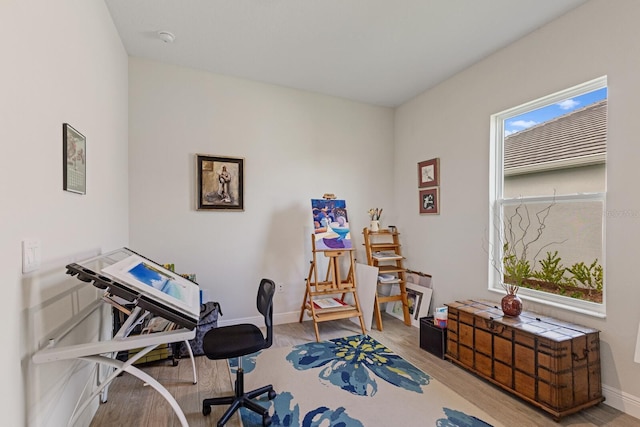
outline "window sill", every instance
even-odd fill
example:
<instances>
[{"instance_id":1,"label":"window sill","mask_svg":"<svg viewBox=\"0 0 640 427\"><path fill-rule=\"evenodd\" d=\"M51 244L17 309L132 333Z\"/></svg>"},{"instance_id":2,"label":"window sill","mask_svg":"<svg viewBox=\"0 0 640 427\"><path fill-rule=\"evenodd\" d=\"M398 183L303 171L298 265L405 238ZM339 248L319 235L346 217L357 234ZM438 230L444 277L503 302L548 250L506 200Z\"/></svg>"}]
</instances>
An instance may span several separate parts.
<instances>
[{"instance_id":1,"label":"window sill","mask_svg":"<svg viewBox=\"0 0 640 427\"><path fill-rule=\"evenodd\" d=\"M605 303L600 304L559 295L550 294L525 288L520 288L518 295L521 299L552 307L557 308L590 316L600 318L606 318L606 308ZM505 292L502 288L498 288L489 286L489 291L498 293L504 296Z\"/></svg>"}]
</instances>

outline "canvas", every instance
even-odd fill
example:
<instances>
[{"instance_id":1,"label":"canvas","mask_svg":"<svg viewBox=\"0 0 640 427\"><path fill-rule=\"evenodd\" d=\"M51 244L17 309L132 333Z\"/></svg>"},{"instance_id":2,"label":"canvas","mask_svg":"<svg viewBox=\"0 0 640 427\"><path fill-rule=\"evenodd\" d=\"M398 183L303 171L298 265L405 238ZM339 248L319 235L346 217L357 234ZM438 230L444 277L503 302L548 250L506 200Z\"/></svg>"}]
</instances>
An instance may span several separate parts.
<instances>
[{"instance_id":1,"label":"canvas","mask_svg":"<svg viewBox=\"0 0 640 427\"><path fill-rule=\"evenodd\" d=\"M428 316L430 308L433 289L429 288L407 281L406 286L409 313L411 318L411 324L416 327L420 327L420 318ZM386 312L399 319L404 321L404 316L402 306L402 301L395 301L393 302L388 302L386 306ZM393 295L400 293L399 285L395 284L392 288L391 293Z\"/></svg>"},{"instance_id":2,"label":"canvas","mask_svg":"<svg viewBox=\"0 0 640 427\"><path fill-rule=\"evenodd\" d=\"M352 245L348 218L346 204L345 200L329 199L312 199L311 203L312 217L314 229L315 250L328 250L351 249Z\"/></svg>"}]
</instances>

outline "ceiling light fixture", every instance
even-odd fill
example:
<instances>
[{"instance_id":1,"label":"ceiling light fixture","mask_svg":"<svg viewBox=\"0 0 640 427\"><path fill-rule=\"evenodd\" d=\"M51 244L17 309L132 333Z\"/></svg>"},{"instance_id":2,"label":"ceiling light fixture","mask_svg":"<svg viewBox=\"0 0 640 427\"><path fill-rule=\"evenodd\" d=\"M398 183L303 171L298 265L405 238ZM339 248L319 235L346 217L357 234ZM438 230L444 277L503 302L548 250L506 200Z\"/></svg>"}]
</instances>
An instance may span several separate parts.
<instances>
[{"instance_id":1,"label":"ceiling light fixture","mask_svg":"<svg viewBox=\"0 0 640 427\"><path fill-rule=\"evenodd\" d=\"M173 43L175 39L175 38L174 34L168 31L158 31L158 36L163 42L168 43Z\"/></svg>"}]
</instances>

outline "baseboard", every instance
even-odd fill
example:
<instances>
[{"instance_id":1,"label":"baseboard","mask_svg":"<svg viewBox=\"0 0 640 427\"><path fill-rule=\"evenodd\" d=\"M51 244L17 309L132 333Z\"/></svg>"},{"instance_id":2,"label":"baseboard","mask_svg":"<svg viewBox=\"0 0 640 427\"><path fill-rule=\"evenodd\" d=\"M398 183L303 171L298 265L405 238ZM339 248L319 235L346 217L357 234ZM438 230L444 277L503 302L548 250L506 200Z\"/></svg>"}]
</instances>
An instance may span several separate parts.
<instances>
[{"instance_id":1,"label":"baseboard","mask_svg":"<svg viewBox=\"0 0 640 427\"><path fill-rule=\"evenodd\" d=\"M294 311L296 312L281 313L274 315L274 324L279 325L277 324L282 324L295 323L299 322L300 316L300 311ZM305 314L303 320L310 320L310 318Z\"/></svg>"},{"instance_id":2,"label":"baseboard","mask_svg":"<svg viewBox=\"0 0 640 427\"><path fill-rule=\"evenodd\" d=\"M226 326L243 323L247 323L254 324L260 326L264 326L264 318L261 316L256 316L254 317L230 319L226 322L223 315L218 318L218 326ZM282 313L274 314L273 319L274 325L282 324L295 323L299 321L300 311L296 311L294 312ZM305 320L310 319L305 315Z\"/></svg>"},{"instance_id":3,"label":"baseboard","mask_svg":"<svg viewBox=\"0 0 640 427\"><path fill-rule=\"evenodd\" d=\"M605 400L605 404L636 418L640 418L640 398L603 384L602 389Z\"/></svg>"}]
</instances>

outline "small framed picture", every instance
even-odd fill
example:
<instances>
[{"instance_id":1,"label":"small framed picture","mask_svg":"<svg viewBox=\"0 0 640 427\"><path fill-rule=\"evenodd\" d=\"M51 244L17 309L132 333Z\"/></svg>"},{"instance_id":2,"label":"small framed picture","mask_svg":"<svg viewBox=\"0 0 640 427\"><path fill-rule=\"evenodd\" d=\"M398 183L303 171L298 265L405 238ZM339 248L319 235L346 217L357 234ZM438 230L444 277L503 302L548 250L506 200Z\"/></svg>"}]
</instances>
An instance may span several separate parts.
<instances>
[{"instance_id":1,"label":"small framed picture","mask_svg":"<svg viewBox=\"0 0 640 427\"><path fill-rule=\"evenodd\" d=\"M402 320L404 319L402 301L391 301L386 304L386 313L387 313L397 318ZM400 289L399 284L394 284L391 289L390 295L397 295L400 293ZM412 316L412 311L410 308L410 313Z\"/></svg>"},{"instance_id":2,"label":"small framed picture","mask_svg":"<svg viewBox=\"0 0 640 427\"><path fill-rule=\"evenodd\" d=\"M439 187L431 188L419 191L419 201L420 205L419 210L420 214L439 214Z\"/></svg>"},{"instance_id":3,"label":"small framed picture","mask_svg":"<svg viewBox=\"0 0 640 427\"><path fill-rule=\"evenodd\" d=\"M244 159L196 154L197 188L197 210L231 210L244 211L244 191L243 187L244 181Z\"/></svg>"},{"instance_id":4,"label":"small framed picture","mask_svg":"<svg viewBox=\"0 0 640 427\"><path fill-rule=\"evenodd\" d=\"M411 283L406 283L407 300L409 313L411 318L411 322L413 326L419 327L420 318L428 316L433 290L430 288ZM387 313L401 320L404 320L404 316L402 308L402 301L387 302L386 311ZM391 295L396 295L401 291L398 284L392 286Z\"/></svg>"},{"instance_id":5,"label":"small framed picture","mask_svg":"<svg viewBox=\"0 0 640 427\"><path fill-rule=\"evenodd\" d=\"M421 162L418 163L418 176L419 188L432 187L439 185L439 158L432 159Z\"/></svg>"},{"instance_id":6,"label":"small framed picture","mask_svg":"<svg viewBox=\"0 0 640 427\"><path fill-rule=\"evenodd\" d=\"M410 270L406 270L406 282L409 283L428 288L432 288L432 276L429 274Z\"/></svg>"},{"instance_id":7,"label":"small framed picture","mask_svg":"<svg viewBox=\"0 0 640 427\"><path fill-rule=\"evenodd\" d=\"M63 123L63 190L80 194L86 194L86 138L79 132L67 123Z\"/></svg>"}]
</instances>

